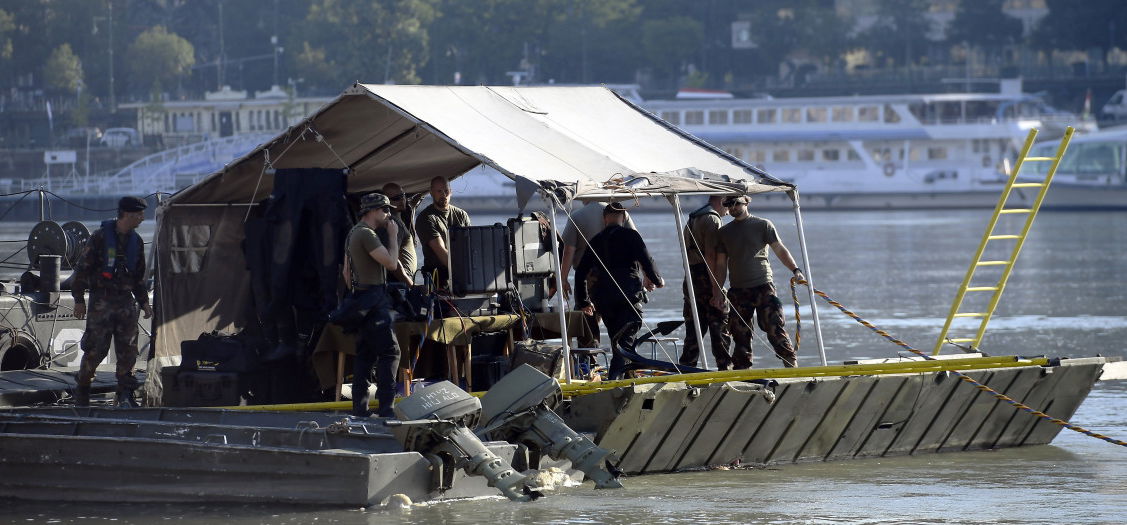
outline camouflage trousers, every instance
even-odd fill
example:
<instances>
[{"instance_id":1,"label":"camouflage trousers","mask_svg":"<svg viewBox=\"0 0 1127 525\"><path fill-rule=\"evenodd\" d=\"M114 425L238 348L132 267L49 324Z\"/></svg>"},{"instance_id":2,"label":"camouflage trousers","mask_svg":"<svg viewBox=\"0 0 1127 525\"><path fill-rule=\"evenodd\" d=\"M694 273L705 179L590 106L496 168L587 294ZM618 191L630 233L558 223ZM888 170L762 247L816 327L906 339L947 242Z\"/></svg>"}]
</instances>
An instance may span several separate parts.
<instances>
[{"instance_id":1,"label":"camouflage trousers","mask_svg":"<svg viewBox=\"0 0 1127 525\"><path fill-rule=\"evenodd\" d=\"M77 380L78 385L90 385L94 377L97 367L108 355L111 339L113 339L116 359L116 377L119 385L135 385L136 381L132 373L138 357L138 323L139 307L132 293L119 293L92 294L88 308L86 326L81 342L81 347L84 352Z\"/></svg>"},{"instance_id":2,"label":"camouflage trousers","mask_svg":"<svg viewBox=\"0 0 1127 525\"><path fill-rule=\"evenodd\" d=\"M726 310L718 309L711 305L713 283L706 264L695 264L690 267L689 276L692 280L697 309L703 321L700 329L702 337L709 336L712 353L719 370L728 370L732 364L732 358L729 352L731 337L728 327L728 314ZM679 360L682 365L696 367L699 356L700 346L694 328L696 320L692 314L692 308L687 284L683 284L684 305L683 310L686 334L683 350Z\"/></svg>"},{"instance_id":3,"label":"camouflage trousers","mask_svg":"<svg viewBox=\"0 0 1127 525\"><path fill-rule=\"evenodd\" d=\"M764 332L775 353L783 362L784 366L791 367L796 366L796 354L785 328L785 321L782 311L782 304L776 294L773 284L768 283L754 288L731 288L728 293L728 298L733 310L730 319L730 328L735 345L733 359L734 368L750 368L752 364L752 329L751 324L754 319L760 329Z\"/></svg>"}]
</instances>

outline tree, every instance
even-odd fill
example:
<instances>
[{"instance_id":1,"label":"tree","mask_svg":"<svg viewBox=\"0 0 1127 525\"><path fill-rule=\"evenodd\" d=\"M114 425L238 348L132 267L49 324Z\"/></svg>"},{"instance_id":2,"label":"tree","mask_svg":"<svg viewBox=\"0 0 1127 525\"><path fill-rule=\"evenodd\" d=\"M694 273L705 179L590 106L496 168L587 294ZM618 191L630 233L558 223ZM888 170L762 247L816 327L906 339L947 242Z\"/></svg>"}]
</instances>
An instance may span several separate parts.
<instances>
[{"instance_id":1,"label":"tree","mask_svg":"<svg viewBox=\"0 0 1127 525\"><path fill-rule=\"evenodd\" d=\"M65 43L55 48L43 68L43 73L45 82L49 88L60 92L75 93L83 87L83 71L81 62L71 49L69 44Z\"/></svg>"},{"instance_id":2,"label":"tree","mask_svg":"<svg viewBox=\"0 0 1127 525\"><path fill-rule=\"evenodd\" d=\"M163 85L170 83L188 72L195 63L194 48L188 41L175 34L169 32L162 26L155 26L140 34L130 46L127 52L132 78L137 84L149 87L154 95L160 92Z\"/></svg>"},{"instance_id":3,"label":"tree","mask_svg":"<svg viewBox=\"0 0 1127 525\"><path fill-rule=\"evenodd\" d=\"M330 78L315 78L308 69L299 72L310 83L328 84L338 90L341 84L357 80L369 82L419 83L418 69L426 65L428 54L428 26L437 17L436 0L319 0L311 4L305 21L300 47L318 53L323 52L329 66ZM302 67L300 62L294 66Z\"/></svg>"},{"instance_id":4,"label":"tree","mask_svg":"<svg viewBox=\"0 0 1127 525\"><path fill-rule=\"evenodd\" d=\"M929 0L879 0L877 21L859 36L859 41L875 56L902 66L912 65L925 53L930 42L929 37L934 28L932 22L927 16Z\"/></svg>"},{"instance_id":5,"label":"tree","mask_svg":"<svg viewBox=\"0 0 1127 525\"><path fill-rule=\"evenodd\" d=\"M1000 52L1005 46L1014 44L1020 41L1024 27L1020 20L1005 14L1002 9L1004 0L975 0L960 2L955 17L947 28L947 40L950 44L955 45L965 42L973 46L979 47L992 54Z\"/></svg>"},{"instance_id":6,"label":"tree","mask_svg":"<svg viewBox=\"0 0 1127 525\"><path fill-rule=\"evenodd\" d=\"M0 60L7 60L12 57L13 47L11 36L15 31L16 28L13 16L5 10L0 9Z\"/></svg>"},{"instance_id":7,"label":"tree","mask_svg":"<svg viewBox=\"0 0 1127 525\"><path fill-rule=\"evenodd\" d=\"M1127 48L1127 11L1120 0L1088 0L1081 2L1070 0L1047 0L1049 14L1041 19L1033 34L1033 44L1045 50L1087 50L1093 48L1100 48L1106 51L1116 47Z\"/></svg>"},{"instance_id":8,"label":"tree","mask_svg":"<svg viewBox=\"0 0 1127 525\"><path fill-rule=\"evenodd\" d=\"M689 63L691 58L696 55L704 38L703 24L694 19L682 16L675 16L669 18L645 21L642 26L641 43L647 59L658 73L676 76Z\"/></svg>"}]
</instances>

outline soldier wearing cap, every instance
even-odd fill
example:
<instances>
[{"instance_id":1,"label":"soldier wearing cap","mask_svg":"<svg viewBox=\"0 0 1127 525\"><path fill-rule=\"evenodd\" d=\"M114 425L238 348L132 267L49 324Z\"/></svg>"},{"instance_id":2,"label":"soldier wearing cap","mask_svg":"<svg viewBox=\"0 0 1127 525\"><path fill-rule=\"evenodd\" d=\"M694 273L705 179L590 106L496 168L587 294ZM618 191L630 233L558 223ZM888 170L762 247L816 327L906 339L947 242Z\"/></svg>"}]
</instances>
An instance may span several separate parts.
<instances>
[{"instance_id":1,"label":"soldier wearing cap","mask_svg":"<svg viewBox=\"0 0 1127 525\"><path fill-rule=\"evenodd\" d=\"M772 272L767 253L768 246L778 259L799 278L805 278L788 250L779 239L775 227L769 220L750 215L748 211L749 196L730 197L724 203L735 220L720 228L717 246L716 279L713 288L712 306L723 309L726 301L721 287L730 273L730 285L726 300L731 303L730 328L735 345L733 351L733 364L736 369L752 367L751 324L753 318L765 333L776 354L787 368L796 366L796 355L785 328L781 302L777 296L772 280Z\"/></svg>"},{"instance_id":2,"label":"soldier wearing cap","mask_svg":"<svg viewBox=\"0 0 1127 525\"><path fill-rule=\"evenodd\" d=\"M712 306L713 278L715 271L716 249L723 217L728 215L728 209L723 204L726 198L722 196L712 196L705 205L691 213L684 229L684 235L690 270L685 281L691 280L695 296L690 296L687 281L683 286L684 303L683 314L686 320L686 335L683 350L679 360L680 364L696 368L702 342L697 340L691 301L695 301L701 322L700 331L703 338L707 334L710 339L711 350L719 370L728 370L733 362L729 352L731 341L728 325L728 315L726 310Z\"/></svg>"},{"instance_id":3,"label":"soldier wearing cap","mask_svg":"<svg viewBox=\"0 0 1127 525\"><path fill-rule=\"evenodd\" d=\"M74 314L77 319L87 319L86 326L80 345L84 353L76 381L75 404L79 406L89 406L90 388L97 368L107 355L112 337L116 357L117 401L119 405L134 406L132 395L138 384L132 372L138 357L138 321L139 309L147 320L153 315L144 281L146 267L143 241L135 230L142 223L147 205L143 199L127 196L119 200L117 218L103 221L100 228L93 232L75 269L72 293L75 303ZM87 309L84 293L90 291L91 306Z\"/></svg>"},{"instance_id":4,"label":"soldier wearing cap","mask_svg":"<svg viewBox=\"0 0 1127 525\"><path fill-rule=\"evenodd\" d=\"M360 207L360 220L347 235L343 274L345 281L367 310L357 338L352 382L353 416L363 417L370 416L368 386L372 367L376 367L376 383L380 417L391 417L396 388L396 377L400 356L400 350L392 328L391 301L386 288L389 273L398 270L399 233L398 225L392 218L392 206L387 196L380 193L372 193L362 197ZM382 243L376 230L386 231L387 244Z\"/></svg>"},{"instance_id":5,"label":"soldier wearing cap","mask_svg":"<svg viewBox=\"0 0 1127 525\"><path fill-rule=\"evenodd\" d=\"M416 267L416 255L413 234L413 219L412 208L407 195L398 184L391 182L383 186L381 192L388 197L393 209L391 219L397 224L399 251L398 256L399 268L393 272L393 277L397 280L407 284L413 284L413 278ZM388 240L384 229L377 232L386 246Z\"/></svg>"},{"instance_id":6,"label":"soldier wearing cap","mask_svg":"<svg viewBox=\"0 0 1127 525\"><path fill-rule=\"evenodd\" d=\"M603 212L605 228L589 241L589 247L576 269L575 285L576 303L587 315L593 315L596 310L600 313L611 340L613 355L609 372L610 379L619 379L625 373L625 360L619 348L633 348L635 334L641 323L642 304L645 300L645 292L665 285L658 273L644 241L638 231L624 227L628 212L619 202L607 204ZM643 275L650 280L649 284L644 283ZM590 286L590 300L587 294Z\"/></svg>"}]
</instances>

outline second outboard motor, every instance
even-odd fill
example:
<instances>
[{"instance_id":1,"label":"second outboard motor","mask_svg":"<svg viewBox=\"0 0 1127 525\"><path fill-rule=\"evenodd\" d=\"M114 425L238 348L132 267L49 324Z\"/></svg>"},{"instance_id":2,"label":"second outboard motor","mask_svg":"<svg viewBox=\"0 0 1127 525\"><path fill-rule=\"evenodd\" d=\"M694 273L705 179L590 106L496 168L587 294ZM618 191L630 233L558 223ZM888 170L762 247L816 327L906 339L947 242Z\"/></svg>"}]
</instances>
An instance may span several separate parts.
<instances>
[{"instance_id":1,"label":"second outboard motor","mask_svg":"<svg viewBox=\"0 0 1127 525\"><path fill-rule=\"evenodd\" d=\"M424 387L396 404L393 409L399 420L389 420L385 423L407 450L420 452L445 473L447 465L452 469L463 468L469 475L482 475L488 480L488 484L498 489L512 501L529 501L542 495L528 487L528 478L516 472L508 462L492 453L470 429L476 425L481 415L481 402L447 380Z\"/></svg>"},{"instance_id":2,"label":"second outboard motor","mask_svg":"<svg viewBox=\"0 0 1127 525\"><path fill-rule=\"evenodd\" d=\"M562 391L556 380L526 364L518 367L492 386L481 400L484 424L476 431L482 438L526 444L554 459L566 458L571 461L573 467L583 472L596 483L596 488L622 488L615 474L605 469L602 465L611 452L596 445L590 440L571 429L553 410L562 401Z\"/></svg>"}]
</instances>

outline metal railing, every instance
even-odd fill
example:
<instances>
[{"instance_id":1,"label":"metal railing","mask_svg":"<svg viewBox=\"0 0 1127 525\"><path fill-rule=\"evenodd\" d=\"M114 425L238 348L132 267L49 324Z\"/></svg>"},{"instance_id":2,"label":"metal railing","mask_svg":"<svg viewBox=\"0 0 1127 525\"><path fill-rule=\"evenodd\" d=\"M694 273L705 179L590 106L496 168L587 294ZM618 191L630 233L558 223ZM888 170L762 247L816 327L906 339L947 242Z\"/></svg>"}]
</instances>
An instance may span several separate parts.
<instances>
[{"instance_id":1,"label":"metal railing","mask_svg":"<svg viewBox=\"0 0 1127 525\"><path fill-rule=\"evenodd\" d=\"M12 191L24 191L43 188L56 193L70 195L134 194L171 193L196 182L268 140L271 135L261 134L243 134L194 143L149 155L119 170L83 175L73 171L69 174L43 177L35 179L12 180Z\"/></svg>"}]
</instances>

